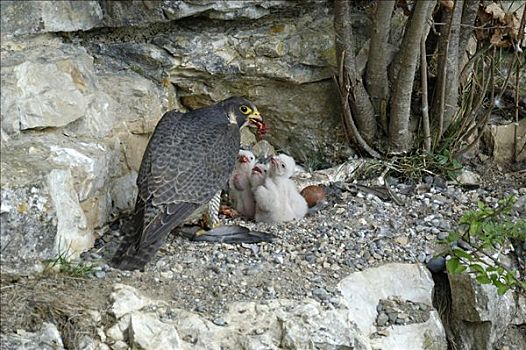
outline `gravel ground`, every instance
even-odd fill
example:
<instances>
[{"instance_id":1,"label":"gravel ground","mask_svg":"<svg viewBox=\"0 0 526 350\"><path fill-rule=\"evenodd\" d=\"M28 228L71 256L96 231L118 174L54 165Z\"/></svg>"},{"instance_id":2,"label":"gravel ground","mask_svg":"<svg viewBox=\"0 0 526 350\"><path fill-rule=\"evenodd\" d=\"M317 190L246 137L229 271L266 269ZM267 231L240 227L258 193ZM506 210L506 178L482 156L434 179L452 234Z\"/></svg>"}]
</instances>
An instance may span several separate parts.
<instances>
[{"instance_id":1,"label":"gravel ground","mask_svg":"<svg viewBox=\"0 0 526 350\"><path fill-rule=\"evenodd\" d=\"M143 272L125 272L112 269L103 264L95 274L97 278L130 284L153 296L166 298L176 306L208 315L215 322L221 323L220 315L227 304L234 301L263 300L278 298L300 299L311 297L330 307L337 304L336 284L350 273L388 262L427 263L440 248L436 240L444 237L455 227L455 223L465 210L474 208L479 199L494 205L502 195L514 194L519 197L514 216L526 215L526 183L524 173L518 172L498 177L486 170L479 188L469 188L447 183L436 178L428 178L425 183L415 186L402 183L392 185L392 189L404 203L400 205L363 192L349 192L341 189L341 185L327 187L328 201L326 206L300 221L274 225L222 218L224 223L243 225L253 230L271 233L277 237L274 243L246 244L237 245L191 242L174 234ZM119 229L107 233L90 254L88 260L95 260L108 255L115 249Z\"/></svg>"},{"instance_id":2,"label":"gravel ground","mask_svg":"<svg viewBox=\"0 0 526 350\"><path fill-rule=\"evenodd\" d=\"M144 271L129 272L112 269L105 262L118 245L118 225L111 225L89 253L82 254L85 262L96 265L91 278L82 279L56 274L37 276L2 276L2 332L38 325L38 319L24 319L13 315L31 314L36 305L48 306L53 300L67 302L62 308L74 308L104 311L109 303L109 295L115 282L129 284L148 296L168 301L172 306L200 313L220 326L225 322L220 316L229 303L237 301L262 301L278 298L297 299L314 298L330 309L339 302L336 287L339 281L351 273L388 262L427 262L438 250L437 239L445 237L465 210L474 208L478 199L494 205L503 195L514 194L519 198L514 211L515 217L526 217L526 177L524 171L506 174L493 167L480 167L477 172L483 176L479 186L468 188L431 178L416 186L394 181L392 189L405 204L401 205L363 192L342 190L342 186L330 186L327 190L327 205L298 222L272 225L223 218L223 222L241 224L254 230L272 233L276 236L275 243L246 244L236 245L193 242L173 234ZM386 302L386 325L391 314L408 313L416 306L408 305L409 309ZM404 319L398 322L411 322Z\"/></svg>"}]
</instances>

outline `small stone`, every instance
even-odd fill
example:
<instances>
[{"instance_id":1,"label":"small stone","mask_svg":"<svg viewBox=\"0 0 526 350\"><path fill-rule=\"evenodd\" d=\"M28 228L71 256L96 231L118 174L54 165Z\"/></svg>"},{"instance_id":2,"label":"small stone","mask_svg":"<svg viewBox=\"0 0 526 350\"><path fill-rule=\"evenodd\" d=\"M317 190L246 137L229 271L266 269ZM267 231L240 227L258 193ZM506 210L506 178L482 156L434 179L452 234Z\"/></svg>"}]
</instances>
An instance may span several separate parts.
<instances>
[{"instance_id":1,"label":"small stone","mask_svg":"<svg viewBox=\"0 0 526 350\"><path fill-rule=\"evenodd\" d=\"M388 324L389 318L386 314L382 312L382 313L379 314L377 318L377 325L380 326L384 326Z\"/></svg>"},{"instance_id":2,"label":"small stone","mask_svg":"<svg viewBox=\"0 0 526 350\"><path fill-rule=\"evenodd\" d=\"M394 323L398 325L403 325L405 324L405 320L400 318L397 318Z\"/></svg>"},{"instance_id":3,"label":"small stone","mask_svg":"<svg viewBox=\"0 0 526 350\"><path fill-rule=\"evenodd\" d=\"M94 247L97 249L99 249L103 247L105 243L105 241L104 240L100 238L96 238L94 243Z\"/></svg>"},{"instance_id":4,"label":"small stone","mask_svg":"<svg viewBox=\"0 0 526 350\"><path fill-rule=\"evenodd\" d=\"M112 349L115 350L128 350L129 348L127 344L124 341L120 340L118 341L117 341L112 345Z\"/></svg>"},{"instance_id":5,"label":"small stone","mask_svg":"<svg viewBox=\"0 0 526 350\"><path fill-rule=\"evenodd\" d=\"M284 260L283 256L281 255L276 255L273 257L273 261L278 264L283 264Z\"/></svg>"},{"instance_id":6,"label":"small stone","mask_svg":"<svg viewBox=\"0 0 526 350\"><path fill-rule=\"evenodd\" d=\"M444 240L450 235L448 234L450 233L441 231L440 233L439 231L437 238L440 240Z\"/></svg>"},{"instance_id":7,"label":"small stone","mask_svg":"<svg viewBox=\"0 0 526 350\"><path fill-rule=\"evenodd\" d=\"M386 337L390 335L390 332L386 329L381 329L377 331L377 334L382 336L386 336Z\"/></svg>"},{"instance_id":8,"label":"small stone","mask_svg":"<svg viewBox=\"0 0 526 350\"><path fill-rule=\"evenodd\" d=\"M388 318L391 323L394 323L398 317L398 312L394 312L394 311L392 312L388 312L387 314Z\"/></svg>"},{"instance_id":9,"label":"small stone","mask_svg":"<svg viewBox=\"0 0 526 350\"><path fill-rule=\"evenodd\" d=\"M330 294L323 288L319 287L312 289L312 293L313 295L321 300L326 300L330 298Z\"/></svg>"},{"instance_id":10,"label":"small stone","mask_svg":"<svg viewBox=\"0 0 526 350\"><path fill-rule=\"evenodd\" d=\"M446 261L445 257L441 256L437 256L439 257L434 257L430 259L426 266L432 273L436 273L443 272L445 269L445 265Z\"/></svg>"},{"instance_id":11,"label":"small stone","mask_svg":"<svg viewBox=\"0 0 526 350\"><path fill-rule=\"evenodd\" d=\"M212 320L212 321L215 325L220 326L226 326L227 322L222 318L221 317L217 317Z\"/></svg>"},{"instance_id":12,"label":"small stone","mask_svg":"<svg viewBox=\"0 0 526 350\"><path fill-rule=\"evenodd\" d=\"M106 277L106 272L102 271L95 271L95 274L94 272L95 277L101 279Z\"/></svg>"},{"instance_id":13,"label":"small stone","mask_svg":"<svg viewBox=\"0 0 526 350\"><path fill-rule=\"evenodd\" d=\"M406 246L408 244L409 238L406 236L399 236L394 239L394 241L403 246Z\"/></svg>"},{"instance_id":14,"label":"small stone","mask_svg":"<svg viewBox=\"0 0 526 350\"><path fill-rule=\"evenodd\" d=\"M110 229L113 231L117 231L119 229L120 225L120 224L119 220L117 220L115 221L109 225Z\"/></svg>"},{"instance_id":15,"label":"small stone","mask_svg":"<svg viewBox=\"0 0 526 350\"><path fill-rule=\"evenodd\" d=\"M305 256L305 260L310 263L311 263L311 264L316 262L316 256L313 254L308 254L306 255Z\"/></svg>"},{"instance_id":16,"label":"small stone","mask_svg":"<svg viewBox=\"0 0 526 350\"><path fill-rule=\"evenodd\" d=\"M420 252L417 257L417 259L420 263L424 263L426 260L426 253L424 252Z\"/></svg>"}]
</instances>

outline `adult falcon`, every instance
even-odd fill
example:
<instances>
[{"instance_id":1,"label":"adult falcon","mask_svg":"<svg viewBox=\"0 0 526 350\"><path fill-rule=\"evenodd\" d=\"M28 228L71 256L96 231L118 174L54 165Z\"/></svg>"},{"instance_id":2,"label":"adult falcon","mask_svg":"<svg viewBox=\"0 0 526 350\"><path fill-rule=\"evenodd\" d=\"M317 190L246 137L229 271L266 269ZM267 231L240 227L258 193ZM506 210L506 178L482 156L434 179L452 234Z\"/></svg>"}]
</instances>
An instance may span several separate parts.
<instances>
[{"instance_id":1,"label":"adult falcon","mask_svg":"<svg viewBox=\"0 0 526 350\"><path fill-rule=\"evenodd\" d=\"M129 223L125 236L111 262L114 267L125 270L143 269L165 241L168 234L175 228L183 224L192 214L212 201L218 204L221 190L228 180L233 170L240 146L240 129L246 126L254 126L260 131L264 131L264 123L255 105L250 101L242 97L232 97L212 106L185 113L170 111L163 116L155 128L144 154L137 179L138 193L133 217ZM212 222L212 227L217 226L217 222Z\"/></svg>"}]
</instances>

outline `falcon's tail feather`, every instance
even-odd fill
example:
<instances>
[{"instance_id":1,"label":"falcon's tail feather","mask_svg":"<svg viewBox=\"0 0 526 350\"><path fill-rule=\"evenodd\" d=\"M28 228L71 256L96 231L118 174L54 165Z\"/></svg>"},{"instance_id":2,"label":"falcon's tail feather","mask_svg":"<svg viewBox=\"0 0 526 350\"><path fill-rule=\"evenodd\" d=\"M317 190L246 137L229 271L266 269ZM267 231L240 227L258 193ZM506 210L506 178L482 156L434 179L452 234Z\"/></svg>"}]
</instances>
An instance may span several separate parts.
<instances>
[{"instance_id":1,"label":"falcon's tail feather","mask_svg":"<svg viewBox=\"0 0 526 350\"><path fill-rule=\"evenodd\" d=\"M156 253L164 242L167 236L173 229L181 224L199 205L191 203L181 203L177 205L168 206L167 210L168 214L160 213L153 218L146 227L144 224L144 206L138 201L137 208L141 208L135 214L129 225L131 226L128 231L115 254L110 263L114 267L123 270L133 270L138 269L143 270L145 266L152 258Z\"/></svg>"}]
</instances>

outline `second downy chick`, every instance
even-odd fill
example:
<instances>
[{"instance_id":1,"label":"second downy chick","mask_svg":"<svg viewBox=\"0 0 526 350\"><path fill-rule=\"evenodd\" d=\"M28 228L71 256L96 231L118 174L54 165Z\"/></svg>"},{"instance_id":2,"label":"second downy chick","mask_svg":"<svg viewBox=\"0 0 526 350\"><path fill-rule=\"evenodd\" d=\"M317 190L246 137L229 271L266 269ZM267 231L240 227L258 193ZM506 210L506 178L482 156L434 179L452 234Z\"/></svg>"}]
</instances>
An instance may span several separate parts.
<instances>
[{"instance_id":1,"label":"second downy chick","mask_svg":"<svg viewBox=\"0 0 526 350\"><path fill-rule=\"evenodd\" d=\"M252 152L245 150L240 150L236 162L234 170L229 180L229 195L234 207L238 213L246 217L250 218L254 216L254 199L251 188L250 181L251 172L255 164L255 157Z\"/></svg>"},{"instance_id":2,"label":"second downy chick","mask_svg":"<svg viewBox=\"0 0 526 350\"><path fill-rule=\"evenodd\" d=\"M254 189L254 197L256 201L256 208L255 219L259 222L284 222L303 218L307 212L308 208L305 200L299 193L295 184L290 178L293 174L295 169L295 162L293 158L286 155L282 154L271 158L268 175L263 184Z\"/></svg>"}]
</instances>

